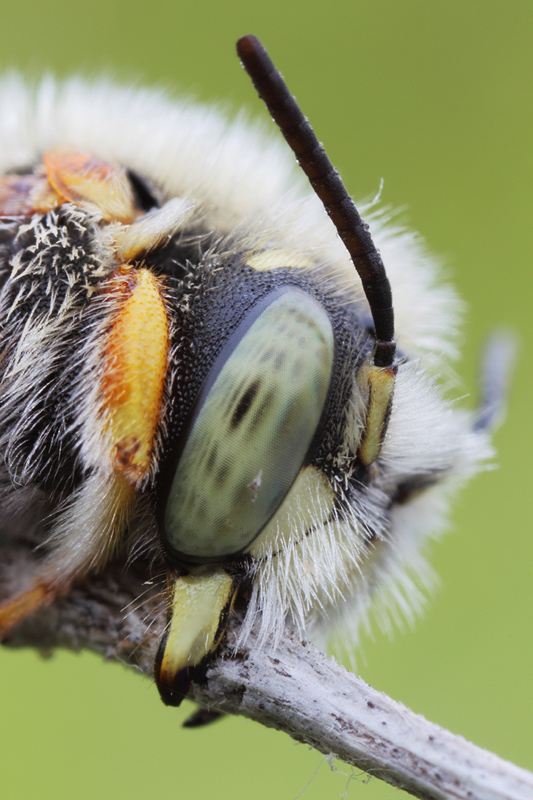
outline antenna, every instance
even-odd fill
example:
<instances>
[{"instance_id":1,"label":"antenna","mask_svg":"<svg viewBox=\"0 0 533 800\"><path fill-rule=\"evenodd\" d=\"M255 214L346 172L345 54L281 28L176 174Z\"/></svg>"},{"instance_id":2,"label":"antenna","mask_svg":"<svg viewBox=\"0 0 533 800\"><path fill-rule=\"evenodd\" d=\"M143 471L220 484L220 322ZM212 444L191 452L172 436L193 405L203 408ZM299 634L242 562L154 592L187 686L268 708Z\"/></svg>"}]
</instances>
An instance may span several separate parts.
<instances>
[{"instance_id":1,"label":"antenna","mask_svg":"<svg viewBox=\"0 0 533 800\"><path fill-rule=\"evenodd\" d=\"M377 339L373 363L377 367L390 367L394 362L396 347L394 340L394 314L391 289L381 257L372 240L367 225L360 216L353 201L314 132L262 44L254 35L248 35L237 41L237 53L256 89L285 138L335 226L349 253L356 270L360 277L372 315Z\"/></svg>"}]
</instances>

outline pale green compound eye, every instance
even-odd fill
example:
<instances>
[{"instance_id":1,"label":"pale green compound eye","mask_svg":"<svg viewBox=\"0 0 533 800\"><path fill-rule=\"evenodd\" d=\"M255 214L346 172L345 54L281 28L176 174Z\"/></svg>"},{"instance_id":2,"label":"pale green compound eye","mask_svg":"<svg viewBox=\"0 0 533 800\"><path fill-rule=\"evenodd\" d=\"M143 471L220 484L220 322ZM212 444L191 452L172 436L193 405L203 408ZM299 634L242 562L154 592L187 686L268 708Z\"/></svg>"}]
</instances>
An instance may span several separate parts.
<instances>
[{"instance_id":1,"label":"pale green compound eye","mask_svg":"<svg viewBox=\"0 0 533 800\"><path fill-rule=\"evenodd\" d=\"M305 460L323 411L331 376L334 354L334 337L329 317L317 300L297 287L290 287L277 294L249 326L244 320L237 332L237 343L225 358L224 351L213 366L216 377L200 400L173 478L163 515L163 537L170 550L186 561L197 562L223 560L245 551L274 514L289 491Z\"/></svg>"}]
</instances>

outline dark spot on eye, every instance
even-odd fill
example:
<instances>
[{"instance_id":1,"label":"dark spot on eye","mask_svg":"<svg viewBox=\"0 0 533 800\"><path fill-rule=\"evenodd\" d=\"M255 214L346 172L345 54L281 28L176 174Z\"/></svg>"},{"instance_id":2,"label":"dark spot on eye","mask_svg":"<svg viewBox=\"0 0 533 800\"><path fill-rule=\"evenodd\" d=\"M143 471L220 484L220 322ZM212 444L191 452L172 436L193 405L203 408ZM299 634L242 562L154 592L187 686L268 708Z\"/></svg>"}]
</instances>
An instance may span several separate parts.
<instances>
[{"instance_id":1,"label":"dark spot on eye","mask_svg":"<svg viewBox=\"0 0 533 800\"><path fill-rule=\"evenodd\" d=\"M281 371L286 361L286 354L282 352L281 352L276 355L274 362L274 371Z\"/></svg>"},{"instance_id":2,"label":"dark spot on eye","mask_svg":"<svg viewBox=\"0 0 533 800\"><path fill-rule=\"evenodd\" d=\"M237 487L232 493L230 504L230 507L236 509L243 506L248 504L250 500L250 491L248 487L243 485L244 486Z\"/></svg>"},{"instance_id":3,"label":"dark spot on eye","mask_svg":"<svg viewBox=\"0 0 533 800\"><path fill-rule=\"evenodd\" d=\"M263 354L259 360L259 363L265 363L272 359L273 354L274 354L272 349L270 348Z\"/></svg>"},{"instance_id":4,"label":"dark spot on eye","mask_svg":"<svg viewBox=\"0 0 533 800\"><path fill-rule=\"evenodd\" d=\"M298 359L293 362L291 373L291 377L295 380L299 378L302 373L304 369L304 364L303 359Z\"/></svg>"},{"instance_id":5,"label":"dark spot on eye","mask_svg":"<svg viewBox=\"0 0 533 800\"><path fill-rule=\"evenodd\" d=\"M248 424L247 434L251 435L263 420L266 416L274 401L274 391L269 390L264 397L259 406L255 411L252 419Z\"/></svg>"},{"instance_id":6,"label":"dark spot on eye","mask_svg":"<svg viewBox=\"0 0 533 800\"><path fill-rule=\"evenodd\" d=\"M256 379L246 390L239 401L237 407L234 412L231 421L231 428L234 429L238 427L249 410L260 387L260 381Z\"/></svg>"},{"instance_id":7,"label":"dark spot on eye","mask_svg":"<svg viewBox=\"0 0 533 800\"><path fill-rule=\"evenodd\" d=\"M207 511L205 503L199 503L193 501L191 511L194 516L195 522L204 522L207 516Z\"/></svg>"},{"instance_id":8,"label":"dark spot on eye","mask_svg":"<svg viewBox=\"0 0 533 800\"><path fill-rule=\"evenodd\" d=\"M226 523L223 517L217 517L212 523L212 528L214 536L217 537L223 536L226 532Z\"/></svg>"},{"instance_id":9,"label":"dark spot on eye","mask_svg":"<svg viewBox=\"0 0 533 800\"><path fill-rule=\"evenodd\" d=\"M226 481L228 476L229 470L229 466L226 462L217 470L216 478L217 484L221 487Z\"/></svg>"},{"instance_id":10,"label":"dark spot on eye","mask_svg":"<svg viewBox=\"0 0 533 800\"><path fill-rule=\"evenodd\" d=\"M209 452L207 459L206 465L206 469L209 473L213 470L217 459L218 452L218 448L216 443Z\"/></svg>"},{"instance_id":11,"label":"dark spot on eye","mask_svg":"<svg viewBox=\"0 0 533 800\"><path fill-rule=\"evenodd\" d=\"M322 383L321 376L317 373L312 376L312 388L314 395L317 399L320 395L322 388ZM310 382L310 389L311 387L311 380Z\"/></svg>"}]
</instances>

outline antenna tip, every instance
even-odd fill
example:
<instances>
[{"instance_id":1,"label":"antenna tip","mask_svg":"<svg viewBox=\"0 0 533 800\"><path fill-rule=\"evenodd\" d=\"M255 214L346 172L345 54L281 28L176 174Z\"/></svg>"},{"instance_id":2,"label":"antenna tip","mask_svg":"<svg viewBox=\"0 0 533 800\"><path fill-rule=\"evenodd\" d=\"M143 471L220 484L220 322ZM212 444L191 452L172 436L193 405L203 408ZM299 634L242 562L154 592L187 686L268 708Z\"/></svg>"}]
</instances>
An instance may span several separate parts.
<instances>
[{"instance_id":1,"label":"antenna tip","mask_svg":"<svg viewBox=\"0 0 533 800\"><path fill-rule=\"evenodd\" d=\"M236 44L237 53L241 59L253 54L262 46L259 40L256 36L250 34L239 38Z\"/></svg>"}]
</instances>

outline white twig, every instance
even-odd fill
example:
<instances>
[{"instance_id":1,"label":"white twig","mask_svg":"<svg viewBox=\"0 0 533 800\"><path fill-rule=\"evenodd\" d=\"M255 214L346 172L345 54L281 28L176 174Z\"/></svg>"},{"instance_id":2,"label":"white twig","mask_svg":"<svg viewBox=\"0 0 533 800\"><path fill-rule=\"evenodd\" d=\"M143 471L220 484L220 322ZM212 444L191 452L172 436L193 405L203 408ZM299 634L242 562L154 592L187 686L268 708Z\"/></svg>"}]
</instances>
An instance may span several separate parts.
<instances>
[{"instance_id":1,"label":"white twig","mask_svg":"<svg viewBox=\"0 0 533 800\"><path fill-rule=\"evenodd\" d=\"M268 726L283 730L294 738L311 745L323 753L330 754L420 798L479 800L533 800L533 775L441 728L376 690L310 645L298 642L288 633L275 655L253 650L219 660L208 675L206 687L195 687L195 699L203 704L246 716Z\"/></svg>"},{"instance_id":2,"label":"white twig","mask_svg":"<svg viewBox=\"0 0 533 800\"><path fill-rule=\"evenodd\" d=\"M252 634L245 648L233 651L238 619L230 628L228 640L208 671L206 683L192 686L190 696L205 708L232 714L239 714L285 732L298 741L303 742L425 800L533 800L533 775L515 766L428 721L374 689L308 643L301 643L290 630L274 654L256 648ZM127 572L117 565L72 591L67 597L38 612L15 629L6 644L12 646L86 648L150 674L157 645L165 622L159 594L142 583L146 573L132 569ZM21 544L3 549L0 564L0 595L31 573L32 552Z\"/></svg>"}]
</instances>

